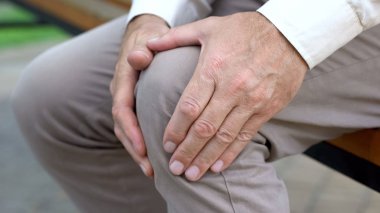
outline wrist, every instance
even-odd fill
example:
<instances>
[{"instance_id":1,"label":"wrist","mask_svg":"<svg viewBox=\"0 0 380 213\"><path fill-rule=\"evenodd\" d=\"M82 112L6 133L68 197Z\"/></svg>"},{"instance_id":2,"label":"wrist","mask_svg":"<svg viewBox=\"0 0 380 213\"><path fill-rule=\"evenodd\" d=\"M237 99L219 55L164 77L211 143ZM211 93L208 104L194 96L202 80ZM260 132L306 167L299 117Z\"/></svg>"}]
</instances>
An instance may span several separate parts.
<instances>
[{"instance_id":1,"label":"wrist","mask_svg":"<svg viewBox=\"0 0 380 213\"><path fill-rule=\"evenodd\" d=\"M260 31L264 32L268 35L265 36L268 37L279 43L285 44L281 47L284 47L278 49L289 50L289 53L290 51L293 58L298 62L299 66L303 67L305 71L308 70L308 66L306 61L305 60L299 52L283 33L268 19L265 16L258 12L254 12L254 16L257 21L258 19L258 25L261 30Z\"/></svg>"},{"instance_id":2,"label":"wrist","mask_svg":"<svg viewBox=\"0 0 380 213\"><path fill-rule=\"evenodd\" d=\"M135 29L141 27L146 24L152 24L163 25L168 26L168 25L165 21L165 20L158 16L151 14L143 14L135 17L128 23L127 28L133 28Z\"/></svg>"}]
</instances>

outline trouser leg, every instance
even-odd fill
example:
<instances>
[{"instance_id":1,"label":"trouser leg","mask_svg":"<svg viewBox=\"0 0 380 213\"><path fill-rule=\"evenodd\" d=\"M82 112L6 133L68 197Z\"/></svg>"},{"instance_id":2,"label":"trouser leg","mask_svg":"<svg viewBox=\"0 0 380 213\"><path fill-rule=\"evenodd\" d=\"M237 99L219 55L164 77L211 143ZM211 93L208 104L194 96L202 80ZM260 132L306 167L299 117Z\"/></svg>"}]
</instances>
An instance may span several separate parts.
<instances>
[{"instance_id":1,"label":"trouser leg","mask_svg":"<svg viewBox=\"0 0 380 213\"><path fill-rule=\"evenodd\" d=\"M319 65L308 72L299 92L291 103L281 112L261 128L261 133L270 140L272 145L271 154L271 160L292 154L303 152L308 147L321 141L332 139L346 133L357 131L361 129L380 127L380 26L376 26L360 35L332 55Z\"/></svg>"},{"instance_id":2,"label":"trouser leg","mask_svg":"<svg viewBox=\"0 0 380 213\"><path fill-rule=\"evenodd\" d=\"M248 146L228 170L219 174L208 173L198 182L188 182L184 177L172 175L168 168L169 155L165 153L162 147L163 132L179 99L184 88L191 77L198 59L199 47L184 47L161 53L157 55L148 69L141 74L138 86L136 101L138 119L143 132L148 151L148 155L153 165L155 173L155 185L167 202L169 212L257 212L270 213L289 212L288 205L287 193L283 183L277 178L274 168L269 164L265 163L265 159L269 157L269 151L265 143L265 139L259 136Z\"/></svg>"},{"instance_id":3,"label":"trouser leg","mask_svg":"<svg viewBox=\"0 0 380 213\"><path fill-rule=\"evenodd\" d=\"M64 189L82 212L96 213L113 212L166 212L165 203L155 189L153 181L145 177L139 168L129 156L113 133L113 123L111 113L112 100L109 91L109 84L112 78L125 23L125 17L107 24L56 47L43 54L36 59L26 68L18 85L13 95L13 107L20 127L24 135L37 157L44 167Z\"/></svg>"},{"instance_id":4,"label":"trouser leg","mask_svg":"<svg viewBox=\"0 0 380 213\"><path fill-rule=\"evenodd\" d=\"M156 175L155 179L156 187L168 203L168 209L172 212L287 212L287 195L281 181L277 178L274 169L266 162L293 154L300 153L309 147L323 140L336 137L344 133L366 128L380 127L380 92L380 72L380 51L378 39L380 35L380 26L361 35L334 54L314 69L308 72L299 93L291 103L281 112L263 126L259 134L228 169L220 174L206 173L205 177L195 183L187 182L185 178L171 175L168 169L168 163L170 156L162 150L162 134L169 119L184 88L187 84L195 68L199 51L196 47L181 48L161 53L156 56L151 66L142 74L137 92L137 108L138 116L148 148L148 154L153 163Z\"/></svg>"}]
</instances>

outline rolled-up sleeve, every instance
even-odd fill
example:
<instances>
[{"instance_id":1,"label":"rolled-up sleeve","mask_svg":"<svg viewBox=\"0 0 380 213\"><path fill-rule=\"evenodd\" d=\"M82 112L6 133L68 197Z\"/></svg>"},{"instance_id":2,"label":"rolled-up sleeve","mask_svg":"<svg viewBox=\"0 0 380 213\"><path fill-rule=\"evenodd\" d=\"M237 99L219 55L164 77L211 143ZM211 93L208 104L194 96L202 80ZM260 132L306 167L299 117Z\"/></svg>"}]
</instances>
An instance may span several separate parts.
<instances>
[{"instance_id":1,"label":"rolled-up sleeve","mask_svg":"<svg viewBox=\"0 0 380 213\"><path fill-rule=\"evenodd\" d=\"M131 9L130 9L128 17L128 22L138 15L145 14L152 14L158 16L162 18L167 22L169 26L173 27L184 24L206 17L211 11L211 7L210 5L214 0L167 0L163 1L155 0L133 0Z\"/></svg>"},{"instance_id":2,"label":"rolled-up sleeve","mask_svg":"<svg viewBox=\"0 0 380 213\"><path fill-rule=\"evenodd\" d=\"M365 30L380 23L380 0L270 0L258 10L258 11L273 23L297 50L308 64L310 69L314 67L334 52Z\"/></svg>"}]
</instances>

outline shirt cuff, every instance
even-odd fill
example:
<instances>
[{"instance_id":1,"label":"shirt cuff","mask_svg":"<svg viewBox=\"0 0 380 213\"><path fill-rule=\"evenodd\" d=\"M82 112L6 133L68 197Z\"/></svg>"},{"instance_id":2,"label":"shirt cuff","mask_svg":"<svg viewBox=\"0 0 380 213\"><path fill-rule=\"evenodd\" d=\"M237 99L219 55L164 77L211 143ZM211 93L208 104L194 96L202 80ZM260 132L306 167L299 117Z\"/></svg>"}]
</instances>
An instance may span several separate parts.
<instances>
[{"instance_id":1,"label":"shirt cuff","mask_svg":"<svg viewBox=\"0 0 380 213\"><path fill-rule=\"evenodd\" d=\"M274 24L278 29L298 51L311 69L363 31L363 28L357 15L350 4L345 0L269 0L266 4L261 7L258 11Z\"/></svg>"},{"instance_id":2,"label":"shirt cuff","mask_svg":"<svg viewBox=\"0 0 380 213\"><path fill-rule=\"evenodd\" d=\"M205 17L211 12L211 8L207 1L191 0L167 0L163 1L153 0L134 0L131 8L128 15L127 24L135 17L139 15L146 14L152 14L160 17L165 20L170 27L173 27L188 23Z\"/></svg>"}]
</instances>

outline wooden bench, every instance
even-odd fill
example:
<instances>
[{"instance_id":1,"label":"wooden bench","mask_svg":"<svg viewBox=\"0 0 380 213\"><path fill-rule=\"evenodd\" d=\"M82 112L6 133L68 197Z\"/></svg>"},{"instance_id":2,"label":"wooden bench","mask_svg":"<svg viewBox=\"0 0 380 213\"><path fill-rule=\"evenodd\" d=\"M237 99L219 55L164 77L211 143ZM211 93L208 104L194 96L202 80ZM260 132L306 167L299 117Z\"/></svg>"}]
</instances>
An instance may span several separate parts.
<instances>
[{"instance_id":1,"label":"wooden bench","mask_svg":"<svg viewBox=\"0 0 380 213\"><path fill-rule=\"evenodd\" d=\"M93 28L112 19L128 13L131 4L131 0L9 0L35 13L40 17L61 27L70 33L75 35Z\"/></svg>"},{"instance_id":2,"label":"wooden bench","mask_svg":"<svg viewBox=\"0 0 380 213\"><path fill-rule=\"evenodd\" d=\"M308 150L306 154L335 169L365 184L378 191L380 191L380 162L380 130L365 130L355 133L345 135L329 142L324 142ZM12 1L31 10L37 14L52 21L72 33L76 34L90 29L114 18L126 14L130 6L130 0L105 0L101 1L97 0L26 0L14 0Z\"/></svg>"},{"instance_id":3,"label":"wooden bench","mask_svg":"<svg viewBox=\"0 0 380 213\"><path fill-rule=\"evenodd\" d=\"M368 129L349 134L344 135L336 139L316 145L305 152L306 154L332 168L379 192L380 192L380 129Z\"/></svg>"},{"instance_id":4,"label":"wooden bench","mask_svg":"<svg viewBox=\"0 0 380 213\"><path fill-rule=\"evenodd\" d=\"M378 166L380 166L380 130L376 129L369 129L367 130L363 130L355 133L344 135L337 139L330 141L330 143L357 156L369 161Z\"/></svg>"}]
</instances>

